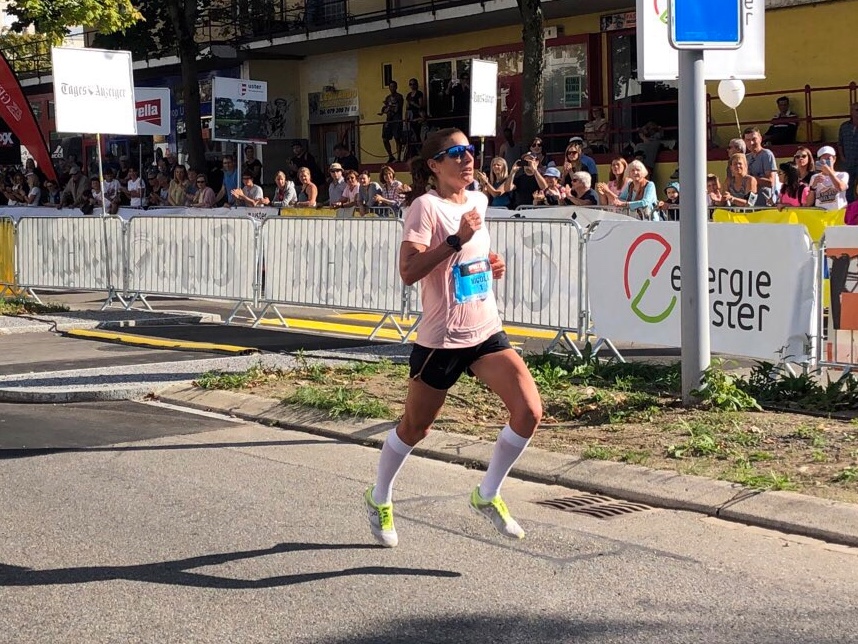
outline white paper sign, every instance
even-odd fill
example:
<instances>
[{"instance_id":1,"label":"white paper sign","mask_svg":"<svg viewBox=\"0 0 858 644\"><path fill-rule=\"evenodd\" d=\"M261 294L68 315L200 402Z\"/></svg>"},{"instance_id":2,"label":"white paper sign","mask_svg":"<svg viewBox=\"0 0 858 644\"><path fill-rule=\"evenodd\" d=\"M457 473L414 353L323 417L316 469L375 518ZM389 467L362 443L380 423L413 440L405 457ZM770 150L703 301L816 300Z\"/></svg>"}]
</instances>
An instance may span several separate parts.
<instances>
[{"instance_id":1,"label":"white paper sign","mask_svg":"<svg viewBox=\"0 0 858 644\"><path fill-rule=\"evenodd\" d=\"M497 62L475 59L471 61L470 129L469 137L496 137L497 111L497 85L498 69Z\"/></svg>"},{"instance_id":2,"label":"white paper sign","mask_svg":"<svg viewBox=\"0 0 858 644\"><path fill-rule=\"evenodd\" d=\"M796 362L808 358L807 337L815 331L815 265L810 240L804 227L792 225L724 224L709 224L709 260L708 279L710 298L711 343L713 351L777 361L779 354ZM681 275L679 265L679 224L672 222L630 222L602 221L593 232L588 247L588 284L593 318L598 335L615 340L667 346L680 346Z\"/></svg>"},{"instance_id":3,"label":"white paper sign","mask_svg":"<svg viewBox=\"0 0 858 644\"><path fill-rule=\"evenodd\" d=\"M66 133L92 133L137 135L137 124L132 67L132 57L130 52L83 48L53 47L52 52L52 69L57 132Z\"/></svg>"},{"instance_id":4,"label":"white paper sign","mask_svg":"<svg viewBox=\"0 0 858 644\"><path fill-rule=\"evenodd\" d=\"M171 113L170 92L169 88L144 88L136 87L135 93L137 131L138 135L170 135L171 123Z\"/></svg>"},{"instance_id":5,"label":"white paper sign","mask_svg":"<svg viewBox=\"0 0 858 644\"><path fill-rule=\"evenodd\" d=\"M765 79L765 0L742 0L744 15L742 47L734 50L709 50L704 53L704 76L706 80L739 79ZM674 80L678 79L678 51L672 47L669 41L669 28L667 20L668 0L636 0L636 16L638 64L638 81Z\"/></svg>"}]
</instances>

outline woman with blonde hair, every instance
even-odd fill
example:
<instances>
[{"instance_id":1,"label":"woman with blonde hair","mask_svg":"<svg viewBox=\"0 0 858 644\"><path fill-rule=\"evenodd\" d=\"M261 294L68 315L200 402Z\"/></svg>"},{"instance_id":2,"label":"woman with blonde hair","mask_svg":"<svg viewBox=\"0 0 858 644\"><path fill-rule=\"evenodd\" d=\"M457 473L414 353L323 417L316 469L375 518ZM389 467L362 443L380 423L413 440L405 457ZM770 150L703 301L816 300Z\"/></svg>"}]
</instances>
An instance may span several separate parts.
<instances>
[{"instance_id":1,"label":"woman with blonde hair","mask_svg":"<svg viewBox=\"0 0 858 644\"><path fill-rule=\"evenodd\" d=\"M599 203L602 205L611 205L611 199L610 194L619 195L629 180L628 173L628 164L626 160L620 156L611 161L609 176L608 182L601 182L596 185L596 191L599 197Z\"/></svg>"},{"instance_id":2,"label":"woman with blonde hair","mask_svg":"<svg viewBox=\"0 0 858 644\"><path fill-rule=\"evenodd\" d=\"M748 174L748 166L746 155L741 153L735 153L730 156L730 170L721 204L728 207L735 206L753 206L756 200L757 186L756 178Z\"/></svg>"},{"instance_id":3,"label":"woman with blonde hair","mask_svg":"<svg viewBox=\"0 0 858 644\"><path fill-rule=\"evenodd\" d=\"M187 190L189 183L186 169L184 165L177 165L174 170L173 177L169 182L167 203L171 206L186 206Z\"/></svg>"},{"instance_id":4,"label":"woman with blonde hair","mask_svg":"<svg viewBox=\"0 0 858 644\"><path fill-rule=\"evenodd\" d=\"M297 195L297 201L296 206L300 207L315 208L318 195L318 189L311 179L311 171L306 167L301 167L298 171L297 176L300 183L301 187Z\"/></svg>"},{"instance_id":5,"label":"woman with blonde hair","mask_svg":"<svg viewBox=\"0 0 858 644\"><path fill-rule=\"evenodd\" d=\"M489 207L505 208L509 207L511 200L509 195L506 191L504 185L509 174L509 170L506 160L502 157L495 157L491 160L490 169L488 176L484 173L479 171L475 171L475 175L480 184L482 191L490 199Z\"/></svg>"}]
</instances>

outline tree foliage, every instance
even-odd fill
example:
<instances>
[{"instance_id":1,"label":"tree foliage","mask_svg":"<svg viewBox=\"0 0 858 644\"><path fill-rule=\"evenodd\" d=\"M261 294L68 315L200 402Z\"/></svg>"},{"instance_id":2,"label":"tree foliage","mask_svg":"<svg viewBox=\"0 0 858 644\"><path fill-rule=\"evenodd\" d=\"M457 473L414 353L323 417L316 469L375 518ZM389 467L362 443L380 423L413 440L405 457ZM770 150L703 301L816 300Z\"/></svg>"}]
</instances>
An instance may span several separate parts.
<instances>
[{"instance_id":1,"label":"tree foliage","mask_svg":"<svg viewBox=\"0 0 858 644\"><path fill-rule=\"evenodd\" d=\"M40 72L49 69L51 64L50 41L40 34L5 32L0 34L0 47L15 73L24 75L35 72Z\"/></svg>"},{"instance_id":2,"label":"tree foliage","mask_svg":"<svg viewBox=\"0 0 858 644\"><path fill-rule=\"evenodd\" d=\"M122 30L140 21L143 17L130 0L15 0L8 8L8 13L16 18L16 22L11 27L16 31L23 31L30 24L34 25L37 32L55 44L60 44L68 33L70 27L83 26L105 34Z\"/></svg>"}]
</instances>

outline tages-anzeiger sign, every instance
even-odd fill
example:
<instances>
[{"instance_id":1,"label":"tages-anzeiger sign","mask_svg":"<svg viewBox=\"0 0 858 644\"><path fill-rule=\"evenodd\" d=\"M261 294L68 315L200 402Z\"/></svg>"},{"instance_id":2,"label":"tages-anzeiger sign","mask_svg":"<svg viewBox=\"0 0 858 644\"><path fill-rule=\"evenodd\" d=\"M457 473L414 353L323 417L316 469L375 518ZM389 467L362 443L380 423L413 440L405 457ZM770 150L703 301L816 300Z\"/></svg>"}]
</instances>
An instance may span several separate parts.
<instances>
[{"instance_id":1,"label":"tages-anzeiger sign","mask_svg":"<svg viewBox=\"0 0 858 644\"><path fill-rule=\"evenodd\" d=\"M69 133L137 134L135 97L134 93L131 52L98 49L54 47L52 51L52 70L57 132Z\"/></svg>"}]
</instances>

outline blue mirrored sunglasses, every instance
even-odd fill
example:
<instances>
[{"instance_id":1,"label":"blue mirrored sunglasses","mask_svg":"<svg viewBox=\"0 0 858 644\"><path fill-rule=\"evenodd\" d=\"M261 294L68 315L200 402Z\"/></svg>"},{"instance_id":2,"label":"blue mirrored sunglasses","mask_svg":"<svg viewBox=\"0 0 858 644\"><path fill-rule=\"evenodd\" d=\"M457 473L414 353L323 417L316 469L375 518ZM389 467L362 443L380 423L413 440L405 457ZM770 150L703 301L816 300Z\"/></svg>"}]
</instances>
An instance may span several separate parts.
<instances>
[{"instance_id":1,"label":"blue mirrored sunglasses","mask_svg":"<svg viewBox=\"0 0 858 644\"><path fill-rule=\"evenodd\" d=\"M437 160L446 155L455 159L461 159L467 151L469 153L473 156L475 153L475 145L457 145L449 148L434 155L432 159Z\"/></svg>"}]
</instances>

